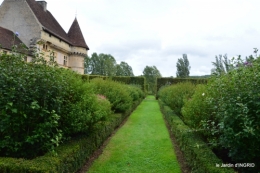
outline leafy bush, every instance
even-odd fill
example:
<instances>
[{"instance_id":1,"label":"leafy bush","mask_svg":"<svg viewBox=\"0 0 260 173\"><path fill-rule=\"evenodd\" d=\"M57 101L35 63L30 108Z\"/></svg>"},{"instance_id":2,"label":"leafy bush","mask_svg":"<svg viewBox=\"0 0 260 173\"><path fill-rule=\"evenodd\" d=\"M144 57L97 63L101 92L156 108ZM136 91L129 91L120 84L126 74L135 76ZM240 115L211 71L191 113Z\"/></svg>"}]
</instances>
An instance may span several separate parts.
<instances>
[{"instance_id":1,"label":"leafy bush","mask_svg":"<svg viewBox=\"0 0 260 173\"><path fill-rule=\"evenodd\" d=\"M157 89L156 91L158 92L160 88L166 85L170 85L168 84L174 85L178 83L181 83L190 82L194 84L206 84L208 79L207 80L207 76L204 77L206 78L179 78L167 77L163 77L157 78L157 82L156 83Z\"/></svg>"},{"instance_id":2,"label":"leafy bush","mask_svg":"<svg viewBox=\"0 0 260 173\"><path fill-rule=\"evenodd\" d=\"M52 151L44 155L30 160L26 159L19 159L7 157L0 157L0 172L7 173L11 172L14 173L22 172L26 173L37 172L41 173L50 172L56 173L62 172L66 173L77 172L83 165L92 155L112 133L122 122L137 106L142 100L138 100L133 106L132 109L127 111L123 113L113 114L109 115L111 104L104 95L91 94L93 90L88 84L85 84L79 86L77 91L81 91L79 89L86 90L89 94L94 104L86 105L92 109L90 110L95 110L93 114L93 119L91 128L91 132L87 135L79 136L78 137L65 142L59 146L55 148L57 155L53 156ZM76 97L72 97L70 96L81 95L75 92L72 95L68 93L70 100L75 100ZM102 120L102 123L93 123L99 120ZM84 93L81 97L85 98ZM77 80L73 82L78 82L81 80ZM80 85L75 85L76 87ZM73 119L70 120L73 122Z\"/></svg>"},{"instance_id":3,"label":"leafy bush","mask_svg":"<svg viewBox=\"0 0 260 173\"><path fill-rule=\"evenodd\" d=\"M116 112L124 112L129 109L130 109L133 103L133 99L130 95L130 91L127 89L129 88L128 85L123 84L110 80L104 80L99 78L95 78L90 81L91 86L89 87L93 88L95 93L104 95L110 102L112 106L112 110Z\"/></svg>"},{"instance_id":4,"label":"leafy bush","mask_svg":"<svg viewBox=\"0 0 260 173\"><path fill-rule=\"evenodd\" d=\"M100 124L98 123L94 125L92 132L90 135L73 139L61 145L56 148L57 156L55 156L51 153L48 153L43 156L38 157L30 160L26 159L6 158L0 157L0 172L3 173L38 173L68 173L77 172L85 163L87 159L91 158L92 155L112 133L116 127L120 125L123 120L123 114L112 114L104 123Z\"/></svg>"},{"instance_id":5,"label":"leafy bush","mask_svg":"<svg viewBox=\"0 0 260 173\"><path fill-rule=\"evenodd\" d=\"M50 62L45 61L42 57L35 56L32 63L24 63L24 56L16 53L11 54L1 54L0 57L0 121L0 156L6 156L32 158L43 154L47 151L51 151L63 141L78 133L86 133L89 127L100 120L109 113L108 110L110 107L108 103L104 104L107 108L94 106L97 104L97 98L93 92L81 79L79 75L69 70L55 67L55 62L51 60Z\"/></svg>"},{"instance_id":6,"label":"leafy bush","mask_svg":"<svg viewBox=\"0 0 260 173\"><path fill-rule=\"evenodd\" d=\"M165 118L169 124L171 131L174 135L177 141L178 142L188 164L191 168L193 173L233 173L235 172L232 168L216 167L216 163L220 165L224 162L217 158L217 157L203 140L191 129L186 125L183 122L168 106L166 106L164 102L160 99L159 98L159 103L162 113L164 114Z\"/></svg>"},{"instance_id":7,"label":"leafy bush","mask_svg":"<svg viewBox=\"0 0 260 173\"><path fill-rule=\"evenodd\" d=\"M88 75L84 74L86 75L81 75L83 80L87 82L89 82L91 80L95 78L101 78L105 80L111 80L116 81L120 83L123 83L128 85L132 85L140 87L141 90L145 93L147 92L147 88L146 79L144 77L136 76L113 76L107 77L109 76L92 75Z\"/></svg>"},{"instance_id":8,"label":"leafy bush","mask_svg":"<svg viewBox=\"0 0 260 173\"><path fill-rule=\"evenodd\" d=\"M211 106L207 101L208 95L207 86L205 85L200 84L198 85L197 85L194 93L191 98L186 98L184 101L184 106L182 107L181 114L182 112L184 122L190 127L199 130L201 127L201 121L206 120L208 120L211 114L212 109L211 108L212 104Z\"/></svg>"},{"instance_id":9,"label":"leafy bush","mask_svg":"<svg viewBox=\"0 0 260 173\"><path fill-rule=\"evenodd\" d=\"M145 97L144 92L140 89L141 88L135 85L130 85L128 86L127 87L128 91L129 90L131 98L134 100L132 101L137 101L144 98Z\"/></svg>"},{"instance_id":10,"label":"leafy bush","mask_svg":"<svg viewBox=\"0 0 260 173\"><path fill-rule=\"evenodd\" d=\"M97 95L97 99L95 104L94 105L98 108L95 108L96 112L95 110L92 120L92 124L96 124L94 123L98 122L102 120L103 121L107 120L107 119L112 113L111 108L111 104L107 98L105 96L101 95Z\"/></svg>"},{"instance_id":11,"label":"leafy bush","mask_svg":"<svg viewBox=\"0 0 260 173\"><path fill-rule=\"evenodd\" d=\"M161 100L173 110L179 116L181 116L181 108L183 107L184 103L184 99L186 99L191 98L192 94L193 94L195 89L195 85L189 82L184 82L186 83L179 83L174 85L166 86L160 89L158 95Z\"/></svg>"},{"instance_id":12,"label":"leafy bush","mask_svg":"<svg viewBox=\"0 0 260 173\"><path fill-rule=\"evenodd\" d=\"M260 64L255 62L249 66L241 67L231 71L227 74L216 78L210 82L209 89L212 99L210 103L215 105L216 117L213 119L218 133L219 146L229 149L229 154L232 159L237 162L257 162L260 158L260 147L259 149L260 141L259 137L260 135L260 119L259 115L260 109L260 81L259 77L260 73Z\"/></svg>"}]
</instances>

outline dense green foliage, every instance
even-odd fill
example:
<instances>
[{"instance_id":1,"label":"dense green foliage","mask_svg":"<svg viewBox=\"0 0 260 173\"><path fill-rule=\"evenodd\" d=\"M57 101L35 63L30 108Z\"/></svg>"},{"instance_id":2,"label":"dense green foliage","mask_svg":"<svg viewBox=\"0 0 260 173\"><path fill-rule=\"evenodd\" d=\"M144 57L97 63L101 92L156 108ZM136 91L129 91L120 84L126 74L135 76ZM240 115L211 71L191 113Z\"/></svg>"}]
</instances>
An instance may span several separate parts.
<instances>
[{"instance_id":1,"label":"dense green foliage","mask_svg":"<svg viewBox=\"0 0 260 173\"><path fill-rule=\"evenodd\" d=\"M159 77L161 78L157 78L157 83L156 81L157 88L157 92L158 92L160 88L168 85L173 85L178 83L189 82L193 83L194 84L206 84L208 79L204 78L179 78L163 77Z\"/></svg>"},{"instance_id":2,"label":"dense green foliage","mask_svg":"<svg viewBox=\"0 0 260 173\"><path fill-rule=\"evenodd\" d=\"M111 76L115 76L116 72L116 62L115 58L111 55L107 54L101 54L93 53L91 57L86 57L85 60L85 73L88 74L96 75Z\"/></svg>"},{"instance_id":3,"label":"dense green foliage","mask_svg":"<svg viewBox=\"0 0 260 173\"><path fill-rule=\"evenodd\" d=\"M177 68L176 77L179 78L185 78L189 77L190 71L190 67L188 58L186 54L183 54L183 58L178 59L176 66Z\"/></svg>"},{"instance_id":4,"label":"dense green foliage","mask_svg":"<svg viewBox=\"0 0 260 173\"><path fill-rule=\"evenodd\" d=\"M215 66L214 67L212 70L212 74L219 75L223 74L224 73L228 73L231 69L232 71L232 67L230 61L227 56L228 55L221 56L223 55L219 55L219 57L217 56L215 57L216 61L211 63ZM222 58L223 56L223 60Z\"/></svg>"},{"instance_id":5,"label":"dense green foliage","mask_svg":"<svg viewBox=\"0 0 260 173\"><path fill-rule=\"evenodd\" d=\"M118 64L113 56L109 54L105 54L101 53L102 54L93 53L91 57L86 57L85 60L84 64L85 68L85 74L97 75L108 76L134 76L133 72L132 67L125 62L120 62L122 63Z\"/></svg>"},{"instance_id":6,"label":"dense green foliage","mask_svg":"<svg viewBox=\"0 0 260 173\"><path fill-rule=\"evenodd\" d=\"M72 97L73 101L69 102L67 98L74 93L68 92L71 88L68 82L76 82L76 80L73 81L73 75L64 70L57 70L52 66L48 66L48 64L42 60L37 63L32 63L28 64L23 61L23 57L15 54L9 55L5 54L1 55L0 64L1 71L0 80L0 96L1 117L0 126L0 146L1 153L7 156L22 157L33 157L43 153L48 150L51 150L61 142L62 132L59 123L62 114L63 106L71 106L71 102L77 102L77 95Z\"/></svg>"},{"instance_id":7,"label":"dense green foliage","mask_svg":"<svg viewBox=\"0 0 260 173\"><path fill-rule=\"evenodd\" d=\"M105 80L111 80L115 81L129 85L133 85L140 88L142 91L146 93L147 91L147 85L146 81L144 77L127 76L116 76L110 77L106 76L94 75L81 75L82 79L86 82L90 82L90 80L97 78L101 78Z\"/></svg>"},{"instance_id":8,"label":"dense green foliage","mask_svg":"<svg viewBox=\"0 0 260 173\"><path fill-rule=\"evenodd\" d=\"M146 66L144 70L143 71L143 75L145 78L147 82L148 86L148 92L154 94L156 93L156 79L159 77L161 77L160 71L155 67L157 66Z\"/></svg>"},{"instance_id":9,"label":"dense green foliage","mask_svg":"<svg viewBox=\"0 0 260 173\"><path fill-rule=\"evenodd\" d=\"M127 110L128 109L130 109L134 101L139 100L139 99L144 97L144 96L143 92L139 88L120 83L110 80L104 80L100 78L95 78L97 79L92 79L90 82L89 87L93 89L96 94L99 94L103 95L108 98L108 99L111 103L112 107L112 110L116 112L123 112Z\"/></svg>"},{"instance_id":10,"label":"dense green foliage","mask_svg":"<svg viewBox=\"0 0 260 173\"><path fill-rule=\"evenodd\" d=\"M259 96L260 90L260 82L259 78L260 72L260 64L258 59L251 63L243 62L239 60L234 63L242 65L222 76L217 76L210 81L208 87L208 101L212 106L214 114L212 112L211 119L204 120L204 128L210 138L209 142L215 142L217 147L221 148L225 148L229 150L229 156L236 162L240 162L259 163L260 149L259 147L260 143L259 135L260 137L260 116L259 118L260 106ZM251 172L254 170L248 169L246 170ZM259 168L259 165L255 165Z\"/></svg>"},{"instance_id":11,"label":"dense green foliage","mask_svg":"<svg viewBox=\"0 0 260 173\"><path fill-rule=\"evenodd\" d=\"M191 98L188 98L184 99L184 105L186 106L183 106L181 111L183 118L184 122L190 127L197 129L199 129L200 128L202 124L201 123L202 120L209 119L211 114L212 109L210 109L211 107L211 105L206 101L208 93L207 90L206 85L199 84L201 85L197 85L197 86L194 93Z\"/></svg>"},{"instance_id":12,"label":"dense green foliage","mask_svg":"<svg viewBox=\"0 0 260 173\"><path fill-rule=\"evenodd\" d=\"M7 158L0 157L0 172L3 173L33 173L44 173L48 172L55 173L68 173L77 172L85 163L87 159L91 158L92 154L98 149L109 136L113 133L115 128L119 126L126 117L130 114L131 110L126 113L120 114L114 114L109 117L105 122L101 124L99 123L95 124L90 135L75 139L69 141L61 145L56 148L57 155L55 157L52 153L48 153L43 156L38 157L34 159L29 160L25 159ZM134 108L140 103L137 103L132 107Z\"/></svg>"},{"instance_id":13,"label":"dense green foliage","mask_svg":"<svg viewBox=\"0 0 260 173\"><path fill-rule=\"evenodd\" d=\"M191 168L193 173L233 173L235 172L232 168L218 167L215 165L217 164L221 166L223 162L223 161L218 158L217 157L208 146L193 130L183 123L183 121L175 114L173 110L166 105L163 101L159 99L159 104L164 115L171 129L171 131L174 135L186 159L188 164Z\"/></svg>"},{"instance_id":14,"label":"dense green foliage","mask_svg":"<svg viewBox=\"0 0 260 173\"><path fill-rule=\"evenodd\" d=\"M130 66L125 62L121 62L121 63L116 65L116 76L134 76L133 71L131 66Z\"/></svg>"},{"instance_id":15,"label":"dense green foliage","mask_svg":"<svg viewBox=\"0 0 260 173\"><path fill-rule=\"evenodd\" d=\"M69 70L56 67L53 56L50 56L50 61L45 61L41 55L34 56L32 63L24 63L24 56L16 53L11 54L1 54L0 59L0 70L1 72L0 79L0 150L1 156L21 157L30 158L41 155L48 151L53 151L61 142L65 141L78 134L89 134L91 129L95 124L108 118L111 113L111 105L119 112L123 112L131 107L131 105L139 93L139 91L129 90L125 90L121 93L125 100L125 104L119 99L112 96L110 98L113 104L110 104L110 100L95 93L95 87L83 81L79 75ZM112 82L107 82L112 87Z\"/></svg>"},{"instance_id":16,"label":"dense green foliage","mask_svg":"<svg viewBox=\"0 0 260 173\"><path fill-rule=\"evenodd\" d=\"M260 90L260 82L259 78L260 74L260 62L259 58L255 59L251 57L249 61L244 61L240 59L233 59L231 64L229 66L231 70L217 74L209 80L207 85L198 85L195 90L195 93L190 97L185 98L181 113L182 113L184 122L199 133L212 148L218 153L223 152L227 153L225 160L229 157L228 161L234 163L255 163L254 167L240 168L243 172L258 172L259 170L260 148L259 150L260 140L259 138L260 134L260 116L259 118L260 106L259 96ZM180 99L173 96L168 96L162 92L167 92L164 90L171 90L166 87L162 89L161 99L175 111L175 109L172 105L180 102ZM174 92L182 92L181 89ZM190 92L194 92L192 88Z\"/></svg>"},{"instance_id":17,"label":"dense green foliage","mask_svg":"<svg viewBox=\"0 0 260 173\"><path fill-rule=\"evenodd\" d=\"M187 82L183 83L179 83L175 85L166 86L162 88L161 89L158 93L159 98L169 106L177 115L181 117L181 108L183 107L184 103L184 99L190 99L193 94L195 89L195 85L190 82Z\"/></svg>"}]
</instances>

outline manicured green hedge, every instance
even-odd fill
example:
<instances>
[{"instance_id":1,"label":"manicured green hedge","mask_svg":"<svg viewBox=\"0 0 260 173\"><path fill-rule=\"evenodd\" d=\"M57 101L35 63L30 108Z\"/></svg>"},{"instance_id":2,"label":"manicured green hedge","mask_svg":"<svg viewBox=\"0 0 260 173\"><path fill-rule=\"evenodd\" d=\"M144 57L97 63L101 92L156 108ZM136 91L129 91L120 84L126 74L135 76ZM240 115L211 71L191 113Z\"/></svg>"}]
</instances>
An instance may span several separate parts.
<instances>
[{"instance_id":1,"label":"manicured green hedge","mask_svg":"<svg viewBox=\"0 0 260 173\"><path fill-rule=\"evenodd\" d=\"M202 139L186 125L183 122L178 116L174 114L174 112L159 99L159 103L161 108L161 110L165 117L171 128L171 132L173 133L176 138L179 145L184 154L184 155L187 160L187 162L191 168L193 173L233 173L235 172L232 168L216 167L216 164L219 164L221 166L223 162L219 159L217 157Z\"/></svg>"},{"instance_id":2,"label":"manicured green hedge","mask_svg":"<svg viewBox=\"0 0 260 173\"><path fill-rule=\"evenodd\" d=\"M49 63L42 57L37 55L32 58L32 62L28 63L24 61L24 55L13 52L9 54L3 54L0 51L0 141L0 157L26 158L30 159L44 154L49 151L53 151L58 145L76 135L83 133L87 134L91 126L111 115L111 107L108 100L99 100L97 96L88 87L88 83L82 81L80 76L70 70L57 67L57 65L52 59Z\"/></svg>"},{"instance_id":3,"label":"manicured green hedge","mask_svg":"<svg viewBox=\"0 0 260 173\"><path fill-rule=\"evenodd\" d=\"M94 75L81 75L81 76L83 80L83 81L87 81L88 82L93 79L97 78L108 79L109 77L108 76Z\"/></svg>"},{"instance_id":4,"label":"manicured green hedge","mask_svg":"<svg viewBox=\"0 0 260 173\"><path fill-rule=\"evenodd\" d=\"M135 85L140 86L142 90L146 93L147 91L147 86L148 86L144 77L140 77L126 76L116 76L110 77L106 76L94 75L82 75L82 79L85 81L89 81L88 82L92 79L96 78L109 79L113 79L111 80L123 83L130 85Z\"/></svg>"},{"instance_id":5,"label":"manicured green hedge","mask_svg":"<svg viewBox=\"0 0 260 173\"><path fill-rule=\"evenodd\" d=\"M164 77L162 78L157 78L157 85L156 83L157 88L157 92L158 92L160 88L166 85L171 85L179 83L188 82L190 82L194 84L203 84L207 83L208 79L194 78L176 78Z\"/></svg>"},{"instance_id":6,"label":"manicured green hedge","mask_svg":"<svg viewBox=\"0 0 260 173\"><path fill-rule=\"evenodd\" d=\"M134 104L131 109L127 110L124 114L115 114L108 119L105 123L95 125L91 134L92 135L86 136L78 137L78 139L74 139L56 148L57 156L56 156L51 153L47 153L46 155L30 160L10 158L6 158L0 157L0 172L3 173L65 173L71 173L75 172L81 168L85 164L86 160L90 158L94 151L98 149L109 136L111 135L115 128L119 126L126 117L130 115L130 114L142 100L137 100Z\"/></svg>"},{"instance_id":7,"label":"manicured green hedge","mask_svg":"<svg viewBox=\"0 0 260 173\"><path fill-rule=\"evenodd\" d=\"M186 99L190 99L193 94L196 87L196 85L190 82L181 82L183 83L178 83L174 85L168 85L163 87L158 91L157 96L177 114L175 115L177 115L182 118L181 110L184 104L184 100Z\"/></svg>"}]
</instances>

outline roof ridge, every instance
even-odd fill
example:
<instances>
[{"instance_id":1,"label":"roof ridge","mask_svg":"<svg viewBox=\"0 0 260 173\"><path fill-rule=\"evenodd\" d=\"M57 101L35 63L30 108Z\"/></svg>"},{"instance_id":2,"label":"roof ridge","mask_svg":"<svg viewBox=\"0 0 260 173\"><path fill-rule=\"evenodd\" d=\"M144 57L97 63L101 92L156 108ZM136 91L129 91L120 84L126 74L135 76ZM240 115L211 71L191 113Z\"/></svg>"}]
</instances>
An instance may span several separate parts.
<instances>
[{"instance_id":1,"label":"roof ridge","mask_svg":"<svg viewBox=\"0 0 260 173\"><path fill-rule=\"evenodd\" d=\"M64 41L70 43L68 44L72 44L66 32L65 31L56 19L49 10L44 10L41 4L34 0L26 0L26 1L36 17L41 25L43 26L43 29L52 34L56 36Z\"/></svg>"}]
</instances>

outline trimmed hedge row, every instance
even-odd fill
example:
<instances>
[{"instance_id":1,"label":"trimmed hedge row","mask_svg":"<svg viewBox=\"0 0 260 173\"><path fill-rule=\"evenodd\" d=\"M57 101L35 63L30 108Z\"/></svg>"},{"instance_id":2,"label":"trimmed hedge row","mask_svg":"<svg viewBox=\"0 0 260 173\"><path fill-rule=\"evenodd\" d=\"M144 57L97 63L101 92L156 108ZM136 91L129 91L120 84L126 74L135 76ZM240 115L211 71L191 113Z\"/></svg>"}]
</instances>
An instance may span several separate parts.
<instances>
[{"instance_id":1,"label":"trimmed hedge row","mask_svg":"<svg viewBox=\"0 0 260 173\"><path fill-rule=\"evenodd\" d=\"M74 139L56 148L57 156L53 155L53 153L47 153L46 155L30 160L10 158L6 158L0 157L0 172L3 173L62 173L71 173L75 172L80 169L89 158L90 158L94 151L98 149L103 143L122 122L126 117L130 115L133 110L137 107L142 100L137 100L134 104L131 109L122 114L115 114L110 117L105 123L96 124L93 129L93 133L88 136L83 136L77 139Z\"/></svg>"},{"instance_id":2,"label":"trimmed hedge row","mask_svg":"<svg viewBox=\"0 0 260 173\"><path fill-rule=\"evenodd\" d=\"M141 86L141 88L145 93L147 92L147 88L148 86L144 77L140 77L126 76L116 76L110 77L106 76L94 75L82 75L82 78L83 80L88 82L93 79L97 78L101 78L105 80L106 79L112 79L114 81L120 82L131 85L136 85Z\"/></svg>"},{"instance_id":3,"label":"trimmed hedge row","mask_svg":"<svg viewBox=\"0 0 260 173\"><path fill-rule=\"evenodd\" d=\"M203 78L176 78L165 77L161 78L157 78L156 89L157 89L156 91L158 92L160 88L166 85L171 85L179 83L188 82L190 82L194 84L206 84L208 80L209 79Z\"/></svg>"},{"instance_id":4,"label":"trimmed hedge row","mask_svg":"<svg viewBox=\"0 0 260 173\"><path fill-rule=\"evenodd\" d=\"M83 80L84 81L88 82L93 79L97 78L108 79L109 77L108 76L94 75L81 75L81 76Z\"/></svg>"},{"instance_id":5,"label":"trimmed hedge row","mask_svg":"<svg viewBox=\"0 0 260 173\"><path fill-rule=\"evenodd\" d=\"M180 83L173 85L163 87L158 91L157 96L167 105L182 119L183 119L182 117L181 110L184 104L184 100L189 99L190 99L193 94L196 87L196 85L190 82L186 82L184 83Z\"/></svg>"},{"instance_id":6,"label":"trimmed hedge row","mask_svg":"<svg viewBox=\"0 0 260 173\"><path fill-rule=\"evenodd\" d=\"M159 104L162 112L165 118L169 124L171 128L171 130L179 144L181 149L182 150L187 161L192 170L193 173L233 173L235 172L232 168L218 167L217 168L216 164L222 165L222 161L219 159L217 157L202 139L192 131L189 127L185 125L181 119L176 115L175 116L174 112L159 99Z\"/></svg>"}]
</instances>

